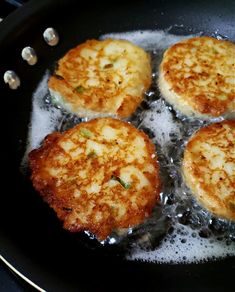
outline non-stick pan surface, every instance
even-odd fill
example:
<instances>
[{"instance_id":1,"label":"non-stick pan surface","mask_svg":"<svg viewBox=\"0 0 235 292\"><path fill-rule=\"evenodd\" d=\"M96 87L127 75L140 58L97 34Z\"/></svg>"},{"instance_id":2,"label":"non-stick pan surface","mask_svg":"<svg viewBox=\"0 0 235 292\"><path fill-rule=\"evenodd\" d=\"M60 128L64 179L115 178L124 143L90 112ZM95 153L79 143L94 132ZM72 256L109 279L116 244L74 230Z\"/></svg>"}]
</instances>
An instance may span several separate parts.
<instances>
[{"instance_id":1,"label":"non-stick pan surface","mask_svg":"<svg viewBox=\"0 0 235 292\"><path fill-rule=\"evenodd\" d=\"M210 35L216 31L235 41L235 1L229 1L130 1L125 3L118 1L109 1L108 5L100 1L67 1L31 1L4 20L0 27L0 76L8 69L16 70L21 79L21 87L13 92L0 80L1 113L0 117L1 123L1 155L0 236L0 251L3 256L22 273L41 287L49 291L213 291L225 291L234 287L235 258L200 264L178 265L172 265L137 262L130 262L123 259L121 251L117 251L95 248L86 248L83 236L74 236L64 231L53 213L32 188L29 178L20 172L19 167L26 146L28 126L30 119L32 93L47 68L51 68L54 61L60 58L67 50L89 38L98 38L102 33L150 29L162 29L172 27L171 32L178 34L188 34L194 32L202 32ZM34 66L29 66L22 60L20 55L22 48L29 45L37 51L39 59L38 64ZM49 47L44 41L42 35L44 29L51 26L58 30L60 37L60 43L55 47Z\"/></svg>"}]
</instances>

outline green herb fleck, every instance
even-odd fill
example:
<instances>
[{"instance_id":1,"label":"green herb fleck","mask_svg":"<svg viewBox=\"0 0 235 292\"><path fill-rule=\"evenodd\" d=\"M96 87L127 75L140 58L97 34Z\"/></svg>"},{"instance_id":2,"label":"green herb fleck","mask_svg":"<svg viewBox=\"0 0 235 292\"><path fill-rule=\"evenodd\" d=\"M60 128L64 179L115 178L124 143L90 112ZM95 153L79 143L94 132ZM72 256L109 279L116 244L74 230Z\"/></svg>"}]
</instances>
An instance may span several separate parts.
<instances>
[{"instance_id":1,"label":"green herb fleck","mask_svg":"<svg viewBox=\"0 0 235 292\"><path fill-rule=\"evenodd\" d=\"M80 131L81 135L85 137L86 138L92 138L93 137L93 133L87 129L85 128L81 128Z\"/></svg>"},{"instance_id":2,"label":"green herb fleck","mask_svg":"<svg viewBox=\"0 0 235 292\"><path fill-rule=\"evenodd\" d=\"M85 88L84 87L80 85L81 86L76 87L75 89L78 93L83 94L85 90Z\"/></svg>"},{"instance_id":3,"label":"green herb fleck","mask_svg":"<svg viewBox=\"0 0 235 292\"><path fill-rule=\"evenodd\" d=\"M222 101L227 99L227 96L224 94L222 94L217 97L221 100L222 100Z\"/></svg>"},{"instance_id":4,"label":"green herb fleck","mask_svg":"<svg viewBox=\"0 0 235 292\"><path fill-rule=\"evenodd\" d=\"M219 52L213 47L212 46L212 50L214 54L217 54Z\"/></svg>"},{"instance_id":5,"label":"green herb fleck","mask_svg":"<svg viewBox=\"0 0 235 292\"><path fill-rule=\"evenodd\" d=\"M63 101L62 97L61 96L59 101L58 99L59 98L53 95L51 95L50 98L50 100L53 105L58 107L58 109Z\"/></svg>"},{"instance_id":6,"label":"green herb fleck","mask_svg":"<svg viewBox=\"0 0 235 292\"><path fill-rule=\"evenodd\" d=\"M127 183L122 180L121 178L114 175L112 175L111 179L114 180L118 181L125 189L129 189L131 187L131 183Z\"/></svg>"},{"instance_id":7,"label":"green herb fleck","mask_svg":"<svg viewBox=\"0 0 235 292\"><path fill-rule=\"evenodd\" d=\"M98 155L97 154L93 149L92 151L88 153L87 157L90 158L94 158Z\"/></svg>"},{"instance_id":8,"label":"green herb fleck","mask_svg":"<svg viewBox=\"0 0 235 292\"><path fill-rule=\"evenodd\" d=\"M55 96L53 95L51 95L50 98L52 103L55 104L57 103L57 100Z\"/></svg>"}]
</instances>

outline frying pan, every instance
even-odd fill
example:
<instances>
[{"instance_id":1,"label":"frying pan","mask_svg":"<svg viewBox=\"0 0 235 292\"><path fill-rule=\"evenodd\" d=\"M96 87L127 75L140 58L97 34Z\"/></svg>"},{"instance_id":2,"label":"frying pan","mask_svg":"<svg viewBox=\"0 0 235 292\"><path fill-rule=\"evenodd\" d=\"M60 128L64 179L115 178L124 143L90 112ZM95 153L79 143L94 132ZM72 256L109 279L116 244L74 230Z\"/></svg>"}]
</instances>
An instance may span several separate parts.
<instances>
[{"instance_id":1,"label":"frying pan","mask_svg":"<svg viewBox=\"0 0 235 292\"><path fill-rule=\"evenodd\" d=\"M90 38L97 38L103 33L151 29L163 29L171 27L171 32L177 34L188 34L202 32L209 35L216 31L235 41L235 4L234 0L194 1L131 1L124 3L120 1L109 1L108 5L101 1L66 1L37 0L29 2L6 18L1 24L0 31L0 76L8 69L15 70L21 79L21 87L16 90L11 90L0 80L1 113L0 117L1 123L1 170L0 223L0 251L3 257L28 278L47 291L194 291L225 291L234 287L235 258L228 258L221 260L198 264L176 265L126 261L123 257L121 250L111 251L104 248L89 248L85 245L83 236L74 236L63 230L55 215L32 188L29 178L21 173L19 169L20 163L26 147L28 124L30 120L32 94L45 71L49 67L72 47ZM60 34L60 43L55 47L49 47L43 40L42 34L46 27L55 27ZM24 46L32 46L37 52L40 61L34 66L28 66L20 57L21 51Z\"/></svg>"}]
</instances>

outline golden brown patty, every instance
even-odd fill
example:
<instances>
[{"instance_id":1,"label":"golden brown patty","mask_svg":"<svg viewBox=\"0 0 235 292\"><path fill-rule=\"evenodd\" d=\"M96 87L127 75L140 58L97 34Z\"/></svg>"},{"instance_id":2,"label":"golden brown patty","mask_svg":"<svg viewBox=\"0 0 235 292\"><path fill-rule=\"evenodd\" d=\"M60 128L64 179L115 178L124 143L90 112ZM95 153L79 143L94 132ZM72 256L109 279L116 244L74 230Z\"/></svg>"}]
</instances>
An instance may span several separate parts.
<instances>
[{"instance_id":1,"label":"golden brown patty","mask_svg":"<svg viewBox=\"0 0 235 292\"><path fill-rule=\"evenodd\" d=\"M151 74L150 57L143 49L125 40L119 40L107 39L102 41L94 40L89 40L70 50L63 58L59 60L58 67L53 76L49 79L48 86L55 102L60 104L68 110L81 116L87 116L96 114L114 114L122 117L126 117L132 114L143 99L143 94L150 85L151 81Z\"/></svg>"},{"instance_id":2,"label":"golden brown patty","mask_svg":"<svg viewBox=\"0 0 235 292\"><path fill-rule=\"evenodd\" d=\"M159 197L159 177L154 146L148 137L128 123L113 118L99 118L78 125L62 134L57 132L51 134L46 137L42 146L29 154L29 161L32 172L32 181L35 188L56 212L58 216L64 223L64 228L74 232L84 230L88 230L94 234L101 240L106 238L113 230L137 225L150 215L151 211Z\"/></svg>"},{"instance_id":3,"label":"golden brown patty","mask_svg":"<svg viewBox=\"0 0 235 292\"><path fill-rule=\"evenodd\" d=\"M178 43L169 48L165 53L160 67L159 84L160 90L163 96L177 109L187 115L193 115L204 118L211 117L215 117L229 113L235 112L235 45L231 42L217 39L210 37L195 37Z\"/></svg>"},{"instance_id":4,"label":"golden brown patty","mask_svg":"<svg viewBox=\"0 0 235 292\"><path fill-rule=\"evenodd\" d=\"M213 124L201 129L191 137L185 149L183 163L183 172L186 183L189 187L196 198L200 201L203 206L216 215L230 219L235 220L235 121L231 120Z\"/></svg>"}]
</instances>

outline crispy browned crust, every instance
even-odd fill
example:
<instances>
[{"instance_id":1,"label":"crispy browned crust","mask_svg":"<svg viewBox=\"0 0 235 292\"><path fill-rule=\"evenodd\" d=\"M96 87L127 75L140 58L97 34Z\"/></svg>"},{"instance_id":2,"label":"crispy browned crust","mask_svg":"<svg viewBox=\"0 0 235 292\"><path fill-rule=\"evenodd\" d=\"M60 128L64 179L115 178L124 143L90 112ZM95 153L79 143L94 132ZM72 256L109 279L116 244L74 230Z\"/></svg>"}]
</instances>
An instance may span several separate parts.
<instances>
[{"instance_id":1,"label":"crispy browned crust","mask_svg":"<svg viewBox=\"0 0 235 292\"><path fill-rule=\"evenodd\" d=\"M187 145L184 153L183 164L183 172L186 184L188 185L192 192L202 205L215 215L229 219L235 220L235 120L229 120L213 124L201 129L192 136Z\"/></svg>"},{"instance_id":2,"label":"crispy browned crust","mask_svg":"<svg viewBox=\"0 0 235 292\"><path fill-rule=\"evenodd\" d=\"M64 228L74 232L88 230L94 234L101 240L105 239L113 230L137 225L150 215L153 208L159 198L160 183L158 166L155 155L155 148L148 137L128 123L119 120L108 118L99 118L78 125L62 134L55 132L46 137L41 147L32 151L29 155L29 164L32 171L31 179L35 188L55 211L64 224ZM131 187L127 188L111 177L120 177L124 169L128 172L134 167L137 171L138 176L130 175ZM101 154L82 152L87 150L88 140L98 142L106 150ZM107 126L117 130L117 135L115 139L108 140L101 135L102 131ZM85 129L92 132L92 138L84 137L81 132ZM89 191L95 183L100 186L100 190ZM133 141L140 141L144 142L144 146L133 145ZM133 161L128 162L129 156L137 151ZM115 186L110 186L110 181ZM140 177L144 176L143 181Z\"/></svg>"},{"instance_id":3,"label":"crispy browned crust","mask_svg":"<svg viewBox=\"0 0 235 292\"><path fill-rule=\"evenodd\" d=\"M214 117L235 111L235 46L232 42L219 40L214 38L213 37L197 37L185 40L178 43L169 48L164 54L163 60L160 67L160 88L164 97L170 102L174 104L177 109L188 115L193 114L201 116L210 116Z\"/></svg>"},{"instance_id":4,"label":"crispy browned crust","mask_svg":"<svg viewBox=\"0 0 235 292\"><path fill-rule=\"evenodd\" d=\"M125 40L117 40L107 39L102 41L94 40L88 40L84 43L70 50L64 57L60 59L55 74L49 80L48 85L50 89L61 95L65 103L69 105L71 111L80 115L84 115L85 110L103 114L114 114L122 117L126 117L132 114L143 99L143 94L149 87L151 83L151 73L150 56L141 48ZM113 50L109 49L113 45Z\"/></svg>"}]
</instances>

